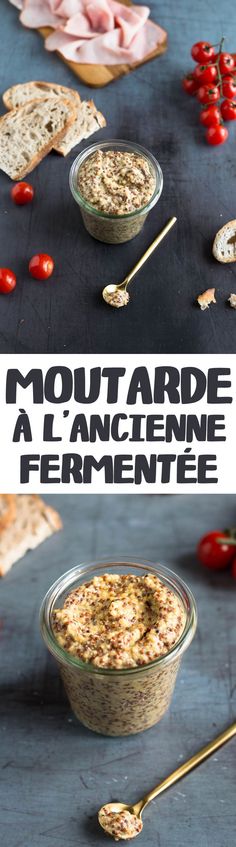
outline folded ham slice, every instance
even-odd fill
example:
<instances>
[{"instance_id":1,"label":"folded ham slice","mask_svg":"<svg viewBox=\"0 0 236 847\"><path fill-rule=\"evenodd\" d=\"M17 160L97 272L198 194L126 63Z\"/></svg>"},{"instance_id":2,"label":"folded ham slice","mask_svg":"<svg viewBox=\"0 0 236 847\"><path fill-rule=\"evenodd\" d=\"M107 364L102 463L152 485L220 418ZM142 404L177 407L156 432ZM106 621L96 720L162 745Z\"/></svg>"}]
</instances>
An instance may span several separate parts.
<instances>
[{"instance_id":1,"label":"folded ham slice","mask_svg":"<svg viewBox=\"0 0 236 847\"><path fill-rule=\"evenodd\" d=\"M80 63L99 64L113 64L132 63L141 61L166 40L166 33L162 28L148 20L150 11L147 6L135 5L128 7L115 0L9 0L21 10L20 19L25 26L32 28L37 28L48 26L52 27L53 31L46 39L45 46L48 51L58 50L67 60Z\"/></svg>"}]
</instances>

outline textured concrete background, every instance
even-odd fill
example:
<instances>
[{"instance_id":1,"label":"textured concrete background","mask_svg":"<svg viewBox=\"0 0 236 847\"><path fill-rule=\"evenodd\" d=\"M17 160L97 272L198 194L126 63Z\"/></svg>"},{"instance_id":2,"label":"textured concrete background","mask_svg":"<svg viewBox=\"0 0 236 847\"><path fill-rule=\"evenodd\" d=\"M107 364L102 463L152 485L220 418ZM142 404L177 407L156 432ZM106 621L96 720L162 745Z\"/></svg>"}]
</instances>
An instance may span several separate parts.
<instances>
[{"instance_id":1,"label":"textured concrete background","mask_svg":"<svg viewBox=\"0 0 236 847\"><path fill-rule=\"evenodd\" d=\"M108 842L96 822L97 809L105 802L116 799L135 801L235 719L236 666L235 585L228 573L214 574L200 567L194 555L195 546L201 534L211 529L236 524L236 498L232 496L135 496L58 495L45 498L61 512L65 529L18 563L0 583L1 611L1 733L0 740L1 778L1 844L11 847L101 847ZM46 651L38 630L38 610L42 597L53 581L66 570L81 561L107 556L137 556L172 567L191 587L198 603L199 625L194 641L183 659L171 708L160 724L145 733L128 738L115 739L100 737L84 729L73 716L65 698L54 661ZM236 839L235 814L235 741L233 741L149 806L144 814L144 829L138 840L140 847L207 847L233 847Z\"/></svg>"},{"instance_id":2,"label":"textured concrete background","mask_svg":"<svg viewBox=\"0 0 236 847\"><path fill-rule=\"evenodd\" d=\"M57 56L46 52L40 35L19 25L17 10L5 0L0 0L1 51L0 56L0 93L10 85L30 79L40 79L78 87L82 98L93 98L107 118L107 128L96 134L92 141L119 137L138 142L149 148L160 162L164 176L164 189L159 202L149 216L142 233L130 243L115 246L98 243L85 232L78 207L71 196L68 185L69 168L78 151L89 144L84 142L64 159L51 153L30 176L36 192L34 205L20 209L14 206L9 196L10 179L0 173L0 244L1 266L11 267L18 275L18 287L10 297L1 297L0 322L0 352L161 353L231 353L236 351L236 317L226 300L232 292L236 292L236 264L220 265L211 255L213 236L222 225L235 217L235 158L236 126L230 126L230 137L226 144L218 148L209 147L204 140L204 131L199 122L199 108L196 102L181 91L181 79L193 65L189 49L196 40L207 38L216 43L225 34L227 49L236 51L236 27L235 0L225 0L224 4L210 0L167 0L163 3L152 0L149 4L153 18L169 32L169 48L166 54L107 87L96 91L81 84ZM143 268L130 290L132 301L127 309L111 310L101 300L101 290L104 284L123 279L171 215L177 215L178 224ZM27 270L29 258L37 251L50 253L55 258L55 274L47 283L39 284L30 278ZM217 303L203 314L195 303L197 295L212 285L216 288Z\"/></svg>"}]
</instances>

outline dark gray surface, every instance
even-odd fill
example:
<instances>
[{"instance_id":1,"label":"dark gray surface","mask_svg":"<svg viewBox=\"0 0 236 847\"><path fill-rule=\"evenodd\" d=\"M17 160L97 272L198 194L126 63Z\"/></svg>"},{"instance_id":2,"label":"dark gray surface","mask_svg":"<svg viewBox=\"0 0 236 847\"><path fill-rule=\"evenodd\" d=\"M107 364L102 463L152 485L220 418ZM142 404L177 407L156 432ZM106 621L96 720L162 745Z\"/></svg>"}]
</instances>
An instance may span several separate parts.
<instances>
[{"instance_id":1,"label":"dark gray surface","mask_svg":"<svg viewBox=\"0 0 236 847\"><path fill-rule=\"evenodd\" d=\"M194 41L204 38L217 42L223 33L226 38L226 49L236 50L236 20L234 0L225 0L223 5L214 1L168 0L163 4L151 1L152 17L169 32L169 49L166 54L126 77L98 91L80 84L59 58L46 52L39 34L22 27L18 21L18 12L5 0L0 0L1 30L1 90L20 81L38 78L78 87L83 98L93 98L107 118L107 127L92 140L118 137L136 141L148 147L159 159L164 175L164 189L160 201L150 215L142 233L132 243L116 246L104 245L93 240L84 230L79 211L69 192L68 175L75 150L64 160L52 153L30 177L36 191L35 205L19 209L13 206L9 196L10 180L0 173L0 265L11 267L18 274L18 287L10 297L0 297L0 352L150 352L154 353L189 352L236 352L235 312L225 304L230 293L236 291L235 265L221 266L211 256L212 239L221 225L235 217L235 156L236 126L230 126L230 139L223 147L209 148L203 140L204 131L198 123L199 109L196 103L182 92L180 80L191 66L189 51ZM142 271L132 290L132 303L127 309L111 310L100 299L102 284L122 279L171 215L177 215L179 223ZM28 277L27 261L37 251L53 254L56 264L55 274L49 282L39 284ZM203 314L193 302L200 292L213 285L217 290L217 304Z\"/></svg>"},{"instance_id":2,"label":"dark gray surface","mask_svg":"<svg viewBox=\"0 0 236 847\"><path fill-rule=\"evenodd\" d=\"M234 496L105 496L58 495L45 498L61 511L65 529L17 564L1 583L1 708L3 715L1 726L1 819L2 843L8 847L93 847L109 843L96 824L96 813L100 805L113 799L132 801L137 799L235 719L235 672L236 668L235 595L236 585L227 574L210 574L195 561L194 550L199 536L210 529L235 524L236 500ZM196 597L199 613L199 626L195 639L183 660L171 708L160 724L145 733L124 739L111 739L98 736L84 729L73 716L64 696L55 664L47 653L38 631L38 610L41 599L51 583L65 570L79 562L112 554L138 556L169 565L188 582ZM204 847L232 847L235 842L235 741L232 741L199 768L153 803L144 814L145 827L138 840L140 847Z\"/></svg>"}]
</instances>

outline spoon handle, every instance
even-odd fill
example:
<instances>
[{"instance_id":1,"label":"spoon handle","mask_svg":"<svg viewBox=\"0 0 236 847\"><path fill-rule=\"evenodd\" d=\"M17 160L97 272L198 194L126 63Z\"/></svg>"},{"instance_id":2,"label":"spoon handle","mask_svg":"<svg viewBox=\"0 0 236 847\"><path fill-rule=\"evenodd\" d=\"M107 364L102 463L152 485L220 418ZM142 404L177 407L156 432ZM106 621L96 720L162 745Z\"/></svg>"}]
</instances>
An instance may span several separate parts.
<instances>
[{"instance_id":1,"label":"spoon handle","mask_svg":"<svg viewBox=\"0 0 236 847\"><path fill-rule=\"evenodd\" d=\"M142 266L162 240L175 223L177 219L176 217L172 217L167 223L160 233L156 237L144 254L138 261L132 270L128 274L125 280L126 285L129 283L137 272Z\"/></svg>"},{"instance_id":2,"label":"spoon handle","mask_svg":"<svg viewBox=\"0 0 236 847\"><path fill-rule=\"evenodd\" d=\"M148 803L165 790L188 773L191 770L197 766L227 741L231 739L236 733L236 723L234 723L212 741L205 746L197 753L184 763L165 779L160 783L153 790L149 792L143 800L136 804L135 808L139 807L139 812L143 810Z\"/></svg>"}]
</instances>

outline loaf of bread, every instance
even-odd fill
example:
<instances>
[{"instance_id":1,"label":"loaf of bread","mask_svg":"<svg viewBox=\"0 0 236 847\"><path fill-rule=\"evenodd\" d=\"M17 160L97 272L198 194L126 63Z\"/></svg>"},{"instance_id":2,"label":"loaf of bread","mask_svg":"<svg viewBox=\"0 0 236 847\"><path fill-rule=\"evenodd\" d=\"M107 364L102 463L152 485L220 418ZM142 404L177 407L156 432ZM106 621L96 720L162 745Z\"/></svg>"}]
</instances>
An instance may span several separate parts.
<instances>
[{"instance_id":1,"label":"loaf of bread","mask_svg":"<svg viewBox=\"0 0 236 847\"><path fill-rule=\"evenodd\" d=\"M58 513L51 507L46 504L39 496L35 495L26 494L24 495L0 495L0 576L4 576L9 571L13 564L25 555L27 551L35 548L55 532L62 528L62 522Z\"/></svg>"},{"instance_id":2,"label":"loaf of bread","mask_svg":"<svg viewBox=\"0 0 236 847\"><path fill-rule=\"evenodd\" d=\"M56 151L62 155L65 156L82 140L87 138L106 125L106 121L102 113L97 110L93 101L81 101L80 97L77 91L57 84L38 81L30 81L32 82L21 83L13 86L4 92L3 97L3 102L7 109L11 110L15 108L21 107L34 98L54 97L71 99L76 107L76 118L72 125L68 128L61 139L56 141L53 146Z\"/></svg>"},{"instance_id":3,"label":"loaf of bread","mask_svg":"<svg viewBox=\"0 0 236 847\"><path fill-rule=\"evenodd\" d=\"M74 121L76 117L76 108L72 99L67 100L51 96L43 100L41 99L33 100L21 107L10 111L0 119L0 167L12 180L20 180L33 170L61 138Z\"/></svg>"}]
</instances>

